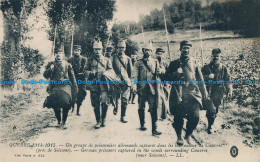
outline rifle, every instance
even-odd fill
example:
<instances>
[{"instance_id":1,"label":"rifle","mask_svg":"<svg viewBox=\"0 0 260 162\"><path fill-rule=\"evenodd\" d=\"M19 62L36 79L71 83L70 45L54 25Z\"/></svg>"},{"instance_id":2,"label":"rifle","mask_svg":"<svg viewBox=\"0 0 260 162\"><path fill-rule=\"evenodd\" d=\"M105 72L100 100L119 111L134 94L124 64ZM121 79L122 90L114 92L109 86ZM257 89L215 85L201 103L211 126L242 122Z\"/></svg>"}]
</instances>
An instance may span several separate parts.
<instances>
[{"instance_id":1,"label":"rifle","mask_svg":"<svg viewBox=\"0 0 260 162\"><path fill-rule=\"evenodd\" d=\"M56 38L57 24L55 26L54 36L53 47L52 51L52 55L54 55L55 46Z\"/></svg>"},{"instance_id":2,"label":"rifle","mask_svg":"<svg viewBox=\"0 0 260 162\"><path fill-rule=\"evenodd\" d=\"M168 33L166 19L164 10L164 6L162 9L163 9L164 20L165 28L166 37L167 43L168 53L170 61L171 61L170 48L168 37Z\"/></svg>"},{"instance_id":3,"label":"rifle","mask_svg":"<svg viewBox=\"0 0 260 162\"><path fill-rule=\"evenodd\" d=\"M73 52L73 48L74 34L74 23L72 26L72 35L71 46L70 57L72 57Z\"/></svg>"},{"instance_id":4,"label":"rifle","mask_svg":"<svg viewBox=\"0 0 260 162\"><path fill-rule=\"evenodd\" d=\"M202 68L204 64L203 57L203 48L202 43L201 30L201 22L200 24L200 42L201 52L201 56L202 66Z\"/></svg>"}]
</instances>

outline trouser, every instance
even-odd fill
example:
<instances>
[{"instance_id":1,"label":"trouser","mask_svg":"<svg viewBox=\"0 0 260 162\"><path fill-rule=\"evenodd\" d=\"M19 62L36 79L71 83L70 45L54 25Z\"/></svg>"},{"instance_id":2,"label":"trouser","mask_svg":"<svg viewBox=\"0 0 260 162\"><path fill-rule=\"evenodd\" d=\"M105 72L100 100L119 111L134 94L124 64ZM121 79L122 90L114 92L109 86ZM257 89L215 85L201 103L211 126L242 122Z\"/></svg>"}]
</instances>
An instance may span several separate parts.
<instances>
[{"instance_id":1,"label":"trouser","mask_svg":"<svg viewBox=\"0 0 260 162\"><path fill-rule=\"evenodd\" d=\"M94 109L94 111L97 123L101 122L101 117L104 118L106 117L107 107L108 109L109 100L108 95L106 91L102 92L91 91L90 93L91 103ZM102 106L102 110L101 108Z\"/></svg>"},{"instance_id":2,"label":"trouser","mask_svg":"<svg viewBox=\"0 0 260 162\"><path fill-rule=\"evenodd\" d=\"M152 125L152 131L155 131L157 127L156 125L157 119L158 121L157 115L156 98L156 96L151 94L152 93L145 93L141 94L138 94L138 107L139 105L138 112L139 118L141 127L144 126L145 120L145 106L146 102L148 102L150 115L151 115Z\"/></svg>"},{"instance_id":3,"label":"trouser","mask_svg":"<svg viewBox=\"0 0 260 162\"><path fill-rule=\"evenodd\" d=\"M124 117L126 115L126 111L128 103L128 99L130 90L130 88L125 86L121 88L120 94L116 96L116 108L118 105L118 103L121 96L121 117Z\"/></svg>"},{"instance_id":4,"label":"trouser","mask_svg":"<svg viewBox=\"0 0 260 162\"><path fill-rule=\"evenodd\" d=\"M130 89L129 102L132 102L133 104L136 94L136 93L131 90Z\"/></svg>"},{"instance_id":5,"label":"trouser","mask_svg":"<svg viewBox=\"0 0 260 162\"><path fill-rule=\"evenodd\" d=\"M60 124L61 120L61 111L60 110L62 109L58 108L54 108L56 109L53 109L55 113L56 119L57 117L58 124ZM66 122L69 110L70 109L63 108L62 125L63 124L67 123Z\"/></svg>"},{"instance_id":6,"label":"trouser","mask_svg":"<svg viewBox=\"0 0 260 162\"><path fill-rule=\"evenodd\" d=\"M214 107L211 107L207 108L206 116L208 120L208 125L210 129L212 125L213 125L218 112L220 104L221 104L221 100L220 99L216 100L212 99L214 100L212 100Z\"/></svg>"},{"instance_id":7,"label":"trouser","mask_svg":"<svg viewBox=\"0 0 260 162\"><path fill-rule=\"evenodd\" d=\"M181 133L183 128L184 120L185 116L187 118L186 131L186 136L187 136L191 135L193 131L196 127L199 121L199 115L200 107L199 102L194 99L190 99L186 102L184 101L177 105L176 106L176 107L174 115L174 121L173 125L175 129L176 133L179 139L181 137Z\"/></svg>"},{"instance_id":8,"label":"trouser","mask_svg":"<svg viewBox=\"0 0 260 162\"><path fill-rule=\"evenodd\" d=\"M77 113L79 113L80 108L87 94L85 90L84 89L79 87L79 90L77 96L77 103L76 101L77 105Z\"/></svg>"}]
</instances>

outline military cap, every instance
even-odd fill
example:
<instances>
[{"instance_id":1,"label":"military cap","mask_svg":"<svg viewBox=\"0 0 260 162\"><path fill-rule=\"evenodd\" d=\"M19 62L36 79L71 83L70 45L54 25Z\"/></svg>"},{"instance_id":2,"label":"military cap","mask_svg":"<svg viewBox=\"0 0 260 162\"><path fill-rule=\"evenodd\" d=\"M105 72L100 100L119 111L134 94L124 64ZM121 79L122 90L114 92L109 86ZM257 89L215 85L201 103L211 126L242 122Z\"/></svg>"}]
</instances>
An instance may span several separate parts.
<instances>
[{"instance_id":1,"label":"military cap","mask_svg":"<svg viewBox=\"0 0 260 162\"><path fill-rule=\"evenodd\" d=\"M117 47L126 47L126 45L125 40L119 40L118 43Z\"/></svg>"},{"instance_id":2,"label":"military cap","mask_svg":"<svg viewBox=\"0 0 260 162\"><path fill-rule=\"evenodd\" d=\"M144 48L142 49L146 49L153 50L153 46L151 41L150 41L142 47Z\"/></svg>"},{"instance_id":3,"label":"military cap","mask_svg":"<svg viewBox=\"0 0 260 162\"><path fill-rule=\"evenodd\" d=\"M156 53L160 52L165 53L164 49L162 48L157 48L156 51Z\"/></svg>"},{"instance_id":4,"label":"military cap","mask_svg":"<svg viewBox=\"0 0 260 162\"><path fill-rule=\"evenodd\" d=\"M192 45L189 41L183 40L184 41L180 42L180 48L181 50L183 46L188 46L192 47Z\"/></svg>"},{"instance_id":5,"label":"military cap","mask_svg":"<svg viewBox=\"0 0 260 162\"><path fill-rule=\"evenodd\" d=\"M60 47L61 48L55 48L54 52L55 54L61 52L65 53L64 52L64 48Z\"/></svg>"},{"instance_id":6,"label":"military cap","mask_svg":"<svg viewBox=\"0 0 260 162\"><path fill-rule=\"evenodd\" d=\"M221 52L222 51L218 48L216 48L212 50L212 55L219 55Z\"/></svg>"},{"instance_id":7,"label":"military cap","mask_svg":"<svg viewBox=\"0 0 260 162\"><path fill-rule=\"evenodd\" d=\"M81 46L79 45L75 45L73 46L74 50L81 50Z\"/></svg>"}]
</instances>

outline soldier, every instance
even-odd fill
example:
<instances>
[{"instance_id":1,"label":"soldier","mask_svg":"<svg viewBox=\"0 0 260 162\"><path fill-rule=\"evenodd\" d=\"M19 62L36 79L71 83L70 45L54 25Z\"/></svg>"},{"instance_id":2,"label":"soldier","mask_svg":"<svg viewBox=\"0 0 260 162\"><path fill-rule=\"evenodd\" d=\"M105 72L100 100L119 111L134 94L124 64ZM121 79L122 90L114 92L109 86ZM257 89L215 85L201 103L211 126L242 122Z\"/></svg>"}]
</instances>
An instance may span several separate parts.
<instances>
[{"instance_id":1,"label":"soldier","mask_svg":"<svg viewBox=\"0 0 260 162\"><path fill-rule=\"evenodd\" d=\"M135 104L134 100L135 100L136 93L133 91L133 86L134 82L133 84L134 76L136 75L136 71L135 64L137 60L137 52L139 51L135 50L137 51L133 51L135 52L131 54L131 59L133 68L132 81L132 86L131 86L129 98L128 103L131 104Z\"/></svg>"},{"instance_id":2,"label":"soldier","mask_svg":"<svg viewBox=\"0 0 260 162\"><path fill-rule=\"evenodd\" d=\"M214 123L214 121L218 112L218 110L225 93L227 93L228 97L232 97L232 84L208 84L207 88L210 98L214 105L214 107L206 107L207 111L206 116L208 120L208 128L207 130L208 134L212 134L212 126ZM206 65L202 68L202 72L206 82L207 81L209 83L209 80L218 81L230 81L230 76L228 71L226 67L220 63L221 57L220 58L221 50L217 48L212 50L212 61L207 65Z\"/></svg>"},{"instance_id":3,"label":"soldier","mask_svg":"<svg viewBox=\"0 0 260 162\"><path fill-rule=\"evenodd\" d=\"M102 81L104 81L103 77L105 72L108 71L112 70L112 65L111 60L107 58L102 55L102 49L103 47L101 41L97 40L93 43L94 55L88 60L86 68L86 72L88 80L92 80L96 82L92 85L88 85L90 89L91 101L92 107L93 105L97 124L93 127L97 129L101 127L105 127L105 120L109 102L108 93L108 89L106 85L107 84L102 84L101 80ZM101 109L100 111L100 107L101 105Z\"/></svg>"},{"instance_id":4,"label":"soldier","mask_svg":"<svg viewBox=\"0 0 260 162\"><path fill-rule=\"evenodd\" d=\"M113 48L111 44L112 43L108 43L107 48L106 46L106 50L105 57L106 57L110 59L111 59L112 62L113 56L112 58Z\"/></svg>"},{"instance_id":5,"label":"soldier","mask_svg":"<svg viewBox=\"0 0 260 162\"><path fill-rule=\"evenodd\" d=\"M158 101L157 103L159 108L157 109L163 112L161 112L162 116L159 118L163 119L166 119L166 115L168 110L169 110L169 95L170 85L168 84L158 84ZM166 52L161 48L157 48L156 51L156 56L159 63L159 66L162 73L165 74L166 70L168 66L167 62L165 60L163 54ZM161 77L163 77L162 74Z\"/></svg>"},{"instance_id":6,"label":"soldier","mask_svg":"<svg viewBox=\"0 0 260 162\"><path fill-rule=\"evenodd\" d=\"M85 75L84 71L86 67L87 61L87 59L81 56L81 46L79 45L74 45L73 52L73 57L72 57L67 61L71 64L74 71L77 82L79 81L77 80L85 80L86 75ZM87 94L85 90L84 91L84 86L83 84L79 84L78 87L79 90L77 96L77 101L76 99L77 105L77 111L76 113L79 117L80 115L79 110L80 112L80 107L85 98ZM72 107L72 113L74 110L74 103Z\"/></svg>"},{"instance_id":7,"label":"soldier","mask_svg":"<svg viewBox=\"0 0 260 162\"><path fill-rule=\"evenodd\" d=\"M57 50L59 51L55 51L55 61L49 62L43 75L46 79L50 79L53 83L48 87L48 91L50 95L46 99L44 107L53 108L56 117L58 121L58 124L61 128L66 129L65 125L68 114L68 112L72 105L74 97L71 95L77 93L77 88L76 81L73 70L71 65L64 60L64 53L62 49ZM63 109L63 110L62 123L60 123L61 121L61 109ZM76 87L74 88L75 92L72 92L72 86Z\"/></svg>"},{"instance_id":8,"label":"soldier","mask_svg":"<svg viewBox=\"0 0 260 162\"><path fill-rule=\"evenodd\" d=\"M170 110L174 117L174 123L172 124L176 132L177 136L177 145L183 145L183 140L181 135L183 127L185 117L187 118L186 133L185 138L189 144L189 139L193 131L196 127L199 121L199 115L200 107L202 104L202 96L207 99L207 92L204 84L199 84L199 88L197 84L190 84L191 80L203 81L203 77L199 68L194 65L192 60L189 55L191 50L192 44L187 41L182 41L180 44L181 58L173 61L172 61L166 71L166 80L171 81L178 81L181 83L173 85L171 90L170 97ZM185 85L179 85L183 83Z\"/></svg>"},{"instance_id":9,"label":"soldier","mask_svg":"<svg viewBox=\"0 0 260 162\"><path fill-rule=\"evenodd\" d=\"M137 75L135 75L135 80L136 80L140 82L147 81L147 85L146 83L136 84L134 86L134 91L136 91L138 95L138 107L139 105L138 111L140 122L141 127L139 129L143 131L146 130L145 123L145 105L147 101L149 105L149 111L151 116L152 124L152 135L157 136L157 135L161 135L161 132L157 131L157 124L158 116L160 116L161 115L157 113L157 97L158 93L156 84L152 84L153 80L158 80L157 76L159 73L159 64L157 60L152 58L151 57L153 49L152 44L150 41L149 43L144 46L142 50L144 54L142 59L138 60L136 63Z\"/></svg>"},{"instance_id":10,"label":"soldier","mask_svg":"<svg viewBox=\"0 0 260 162\"><path fill-rule=\"evenodd\" d=\"M130 92L131 80L132 71L133 71L131 59L130 57L126 56L125 52L126 48L126 44L125 41L121 40L119 40L118 43L117 48L118 46L118 54L113 57L113 63L112 61L113 68L116 74L121 80L121 81L125 81L128 83L120 85L120 93L116 98L116 105L118 105L118 102L121 96L121 117L120 121L123 123L127 123L127 121L125 119L126 111L128 102L129 92Z\"/></svg>"}]
</instances>

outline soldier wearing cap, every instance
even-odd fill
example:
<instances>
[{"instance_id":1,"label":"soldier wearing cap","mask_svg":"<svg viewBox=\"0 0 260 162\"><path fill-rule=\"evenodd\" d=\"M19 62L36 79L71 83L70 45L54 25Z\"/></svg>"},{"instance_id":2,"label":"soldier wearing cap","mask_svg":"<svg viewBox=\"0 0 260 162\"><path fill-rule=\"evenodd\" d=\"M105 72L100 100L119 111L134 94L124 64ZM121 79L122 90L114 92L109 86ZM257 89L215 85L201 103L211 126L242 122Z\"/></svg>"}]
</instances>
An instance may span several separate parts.
<instances>
[{"instance_id":1,"label":"soldier wearing cap","mask_svg":"<svg viewBox=\"0 0 260 162\"><path fill-rule=\"evenodd\" d=\"M160 74L159 63L156 59L154 59L151 57L153 49L152 42L147 43L142 49L143 53L144 54L142 59L138 60L135 65L137 71L134 80L136 80L140 82L147 81L147 83L135 84L133 89L137 92L138 96L138 113L140 121L140 126L141 124L140 130L146 130L145 123L145 108L146 102L148 102L150 115L151 115L152 127L152 135L157 136L157 135L161 135L161 132L157 131L157 125L158 115L160 118L160 114L158 114L157 109L157 94L158 96L157 84L152 84L153 80L158 80L158 74Z\"/></svg>"},{"instance_id":2,"label":"soldier wearing cap","mask_svg":"<svg viewBox=\"0 0 260 162\"><path fill-rule=\"evenodd\" d=\"M168 110L169 110L169 95L170 85L168 84L159 84L158 87L158 103L157 101L158 106L158 110L163 111L161 112L162 116L159 118L163 119L166 119L166 115ZM164 57L163 54L165 53L164 49L160 48L157 48L156 51L156 57L159 63L159 68L160 66L161 72L163 74L165 74L166 70L168 66L167 62L166 62ZM163 75L162 76L161 74L161 80L163 76Z\"/></svg>"},{"instance_id":3,"label":"soldier wearing cap","mask_svg":"<svg viewBox=\"0 0 260 162\"><path fill-rule=\"evenodd\" d=\"M174 116L174 123L172 124L176 132L177 136L177 145L183 145L184 143L182 137L182 131L185 117L187 118L186 133L185 138L189 144L189 139L193 131L196 127L199 121L199 112L202 105L202 97L207 98L208 97L205 85L201 84L197 85L191 83L192 80L197 81L203 81L203 77L199 68L194 65L194 60L190 57L190 53L192 45L189 41L182 41L180 44L180 48L181 54L180 58L171 62L170 62L169 66L166 70L165 79L169 81L180 81L179 84L172 85L170 96L170 111Z\"/></svg>"},{"instance_id":4,"label":"soldier wearing cap","mask_svg":"<svg viewBox=\"0 0 260 162\"><path fill-rule=\"evenodd\" d=\"M103 48L102 44L100 40L95 40L93 45L94 53L89 59L87 63L86 68L87 80L91 80L96 82L95 83L90 85L86 85L89 87L85 89L91 90L90 91L90 93L91 103L94 108L95 118L96 116L96 122L97 122L94 128L98 129L101 127L105 127L105 122L109 101L107 84L103 84L102 81L105 81L103 77L105 72L113 70L111 60L102 55L102 48Z\"/></svg>"},{"instance_id":5,"label":"soldier wearing cap","mask_svg":"<svg viewBox=\"0 0 260 162\"><path fill-rule=\"evenodd\" d=\"M77 85L75 77L72 66L64 60L64 53L63 49L57 49L59 50L55 50L55 61L52 61L47 64L46 69L43 75L47 79L49 79L54 82L48 87L48 91L50 95L50 97L49 95L45 101L44 106L44 107L53 108L56 117L58 121L58 124L61 128L66 129L65 125L67 120L68 112L74 102L74 98L73 94L77 94ZM62 114L62 124L61 121L61 109L63 109ZM76 88L71 88L74 87ZM72 91L74 90L75 92Z\"/></svg>"},{"instance_id":6,"label":"soldier wearing cap","mask_svg":"<svg viewBox=\"0 0 260 162\"><path fill-rule=\"evenodd\" d=\"M131 80L133 69L132 65L131 58L126 55L125 52L126 48L126 44L124 40L119 40L118 43L117 47L118 49L118 53L113 58L113 63L112 61L113 68L116 74L121 81L126 81L126 84L120 85L120 94L116 96L116 106L114 110L114 115L115 113L116 115L118 102L121 96L121 117L120 121L123 123L127 123L127 121L125 119L126 111L128 103L129 91L130 93Z\"/></svg>"},{"instance_id":7,"label":"soldier wearing cap","mask_svg":"<svg viewBox=\"0 0 260 162\"><path fill-rule=\"evenodd\" d=\"M137 60L137 56L138 50L135 50L131 55L131 59L133 68L132 81L132 85L130 91L130 93L128 101L129 104L135 104L135 102L134 102L136 94L133 90L133 86L134 76L137 75L136 72L135 64Z\"/></svg>"},{"instance_id":8,"label":"soldier wearing cap","mask_svg":"<svg viewBox=\"0 0 260 162\"><path fill-rule=\"evenodd\" d=\"M232 97L232 84L207 84L207 88L210 98L214 105L214 107L210 107L206 108L207 110L206 116L208 119L208 127L207 131L210 135L212 132L212 126L216 117L216 115L218 112L218 110L225 93L227 93L228 97ZM230 75L227 69L224 65L220 63L221 57L221 50L218 48L212 50L212 58L211 62L203 67L202 70L203 76L204 74L205 81L209 82L209 80L218 81L230 81Z\"/></svg>"},{"instance_id":9,"label":"soldier wearing cap","mask_svg":"<svg viewBox=\"0 0 260 162\"><path fill-rule=\"evenodd\" d=\"M106 57L112 60L113 47L111 43L109 42L106 48L106 50L105 57Z\"/></svg>"},{"instance_id":10,"label":"soldier wearing cap","mask_svg":"<svg viewBox=\"0 0 260 162\"><path fill-rule=\"evenodd\" d=\"M81 80L83 80L84 81L86 76L85 71L86 66L87 62L87 59L80 55L81 53L81 46L79 45L74 45L73 50L73 57L69 58L68 61L71 64L74 71L77 82ZM76 103L77 103L77 110L76 114L79 115L80 115L79 110L80 112L80 107L85 98L87 94L85 90L84 89L84 85L82 84L78 84L78 87L79 91L78 91ZM72 107L72 113L74 110L74 104Z\"/></svg>"}]
</instances>

